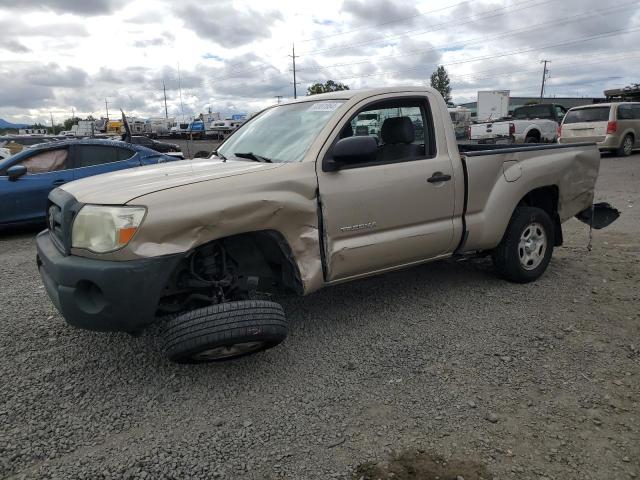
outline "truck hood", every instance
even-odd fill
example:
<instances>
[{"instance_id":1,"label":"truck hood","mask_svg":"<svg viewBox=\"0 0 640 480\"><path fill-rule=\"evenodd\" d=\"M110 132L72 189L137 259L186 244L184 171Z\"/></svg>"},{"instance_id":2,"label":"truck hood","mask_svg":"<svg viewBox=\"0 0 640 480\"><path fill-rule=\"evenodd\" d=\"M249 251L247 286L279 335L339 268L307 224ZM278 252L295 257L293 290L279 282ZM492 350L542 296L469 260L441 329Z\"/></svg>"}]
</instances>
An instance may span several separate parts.
<instances>
[{"instance_id":1,"label":"truck hood","mask_svg":"<svg viewBox=\"0 0 640 480\"><path fill-rule=\"evenodd\" d=\"M248 174L280 167L284 164L276 164L256 163L248 161L230 161L224 162L217 159L195 159L193 160L183 160L140 167L103 174L69 183L62 188L83 203L90 203L110 205L116 205L125 204L140 196L163 190L200 182L211 181L227 177Z\"/></svg>"}]
</instances>

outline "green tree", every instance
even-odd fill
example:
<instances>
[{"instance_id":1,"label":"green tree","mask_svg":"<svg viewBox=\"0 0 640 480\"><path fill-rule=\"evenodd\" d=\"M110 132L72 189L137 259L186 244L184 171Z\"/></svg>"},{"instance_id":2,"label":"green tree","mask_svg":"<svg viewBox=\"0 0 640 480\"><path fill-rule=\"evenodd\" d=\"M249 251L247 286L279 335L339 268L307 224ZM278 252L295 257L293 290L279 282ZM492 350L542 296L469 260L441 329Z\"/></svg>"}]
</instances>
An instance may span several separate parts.
<instances>
[{"instance_id":1,"label":"green tree","mask_svg":"<svg viewBox=\"0 0 640 480\"><path fill-rule=\"evenodd\" d=\"M447 104L452 101L451 93L450 80L447 72L444 66L439 66L433 73L431 76L431 86L440 92L444 99Z\"/></svg>"},{"instance_id":2,"label":"green tree","mask_svg":"<svg viewBox=\"0 0 640 480\"><path fill-rule=\"evenodd\" d=\"M349 90L348 86L344 84L339 82L335 82L332 80L328 80L325 84L319 83L314 84L308 87L307 91L307 95L311 95L332 92L336 91Z\"/></svg>"},{"instance_id":3,"label":"green tree","mask_svg":"<svg viewBox=\"0 0 640 480\"><path fill-rule=\"evenodd\" d=\"M74 118L69 118L65 120L64 121L64 130L65 130L69 131L73 125L78 123L79 120L82 120L78 117L72 117Z\"/></svg>"}]
</instances>

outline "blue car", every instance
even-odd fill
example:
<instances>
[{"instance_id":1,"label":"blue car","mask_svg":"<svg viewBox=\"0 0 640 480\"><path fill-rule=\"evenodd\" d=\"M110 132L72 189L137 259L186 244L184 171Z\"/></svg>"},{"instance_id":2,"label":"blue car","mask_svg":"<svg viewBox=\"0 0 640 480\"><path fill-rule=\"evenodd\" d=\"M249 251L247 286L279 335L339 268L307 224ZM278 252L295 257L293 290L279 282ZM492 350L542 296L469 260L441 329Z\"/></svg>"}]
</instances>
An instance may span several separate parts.
<instances>
[{"instance_id":1,"label":"blue car","mask_svg":"<svg viewBox=\"0 0 640 480\"><path fill-rule=\"evenodd\" d=\"M6 159L0 161L0 225L40 222L45 220L48 194L52 189L71 181L108 172L124 169L176 160L176 158L162 154L145 147L119 141L96 139L83 139L42 144L22 151Z\"/></svg>"}]
</instances>

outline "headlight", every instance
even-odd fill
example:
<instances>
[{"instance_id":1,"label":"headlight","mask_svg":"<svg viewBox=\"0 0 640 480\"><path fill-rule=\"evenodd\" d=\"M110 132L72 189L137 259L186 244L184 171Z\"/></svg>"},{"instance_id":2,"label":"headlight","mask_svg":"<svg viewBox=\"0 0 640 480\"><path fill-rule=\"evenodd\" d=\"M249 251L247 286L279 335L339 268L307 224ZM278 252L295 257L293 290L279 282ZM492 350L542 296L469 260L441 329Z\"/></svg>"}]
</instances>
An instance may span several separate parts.
<instances>
[{"instance_id":1,"label":"headlight","mask_svg":"<svg viewBox=\"0 0 640 480\"><path fill-rule=\"evenodd\" d=\"M116 207L93 205L86 205L81 208L73 223L72 234L72 247L86 249L96 253L103 253L116 250L128 244L135 234L143 219L146 212L145 207Z\"/></svg>"}]
</instances>

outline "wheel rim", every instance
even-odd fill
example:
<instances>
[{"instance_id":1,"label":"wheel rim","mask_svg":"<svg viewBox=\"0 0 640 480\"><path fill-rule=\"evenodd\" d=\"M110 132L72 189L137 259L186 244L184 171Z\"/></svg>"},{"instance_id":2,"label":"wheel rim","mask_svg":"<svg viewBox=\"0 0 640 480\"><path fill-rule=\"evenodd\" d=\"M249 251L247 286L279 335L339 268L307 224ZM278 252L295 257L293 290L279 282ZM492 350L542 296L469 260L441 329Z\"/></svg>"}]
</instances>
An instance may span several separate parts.
<instances>
[{"instance_id":1,"label":"wheel rim","mask_svg":"<svg viewBox=\"0 0 640 480\"><path fill-rule=\"evenodd\" d=\"M207 360L217 360L235 357L257 351L264 347L264 342L244 342L240 343L216 347L199 352L193 355L193 359L198 361Z\"/></svg>"},{"instance_id":2,"label":"wheel rim","mask_svg":"<svg viewBox=\"0 0 640 480\"><path fill-rule=\"evenodd\" d=\"M541 264L544 258L547 248L547 237L544 227L538 223L531 223L525 227L521 235L518 247L519 260L522 267L526 270L533 270Z\"/></svg>"},{"instance_id":3,"label":"wheel rim","mask_svg":"<svg viewBox=\"0 0 640 480\"><path fill-rule=\"evenodd\" d=\"M628 155L632 153L633 143L632 138L628 136L625 138L624 145L624 153Z\"/></svg>"}]
</instances>

